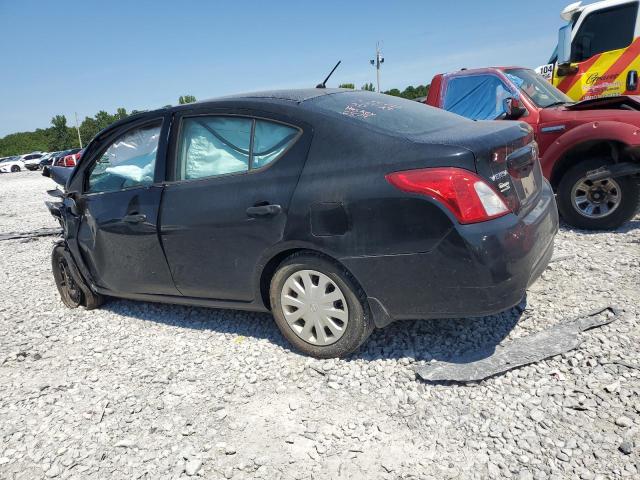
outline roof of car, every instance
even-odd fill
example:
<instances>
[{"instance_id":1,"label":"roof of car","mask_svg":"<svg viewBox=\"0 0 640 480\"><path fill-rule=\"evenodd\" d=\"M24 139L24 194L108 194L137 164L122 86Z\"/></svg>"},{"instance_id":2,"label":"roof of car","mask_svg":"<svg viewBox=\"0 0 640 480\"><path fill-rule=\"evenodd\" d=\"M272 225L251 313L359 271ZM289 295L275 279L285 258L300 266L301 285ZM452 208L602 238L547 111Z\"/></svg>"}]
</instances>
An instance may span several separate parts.
<instances>
[{"instance_id":1,"label":"roof of car","mask_svg":"<svg viewBox=\"0 0 640 480\"><path fill-rule=\"evenodd\" d=\"M362 92L358 90L340 88L309 88L305 89L270 90L237 94L211 98L192 103L173 106L168 106L157 109L139 112L117 121L112 124L99 133L98 136L107 130L111 131L114 127L126 124L137 119L153 116L169 111L188 109L194 106L199 106L232 100L263 100L271 102L300 104L308 100L323 96L346 92Z\"/></svg>"},{"instance_id":2,"label":"roof of car","mask_svg":"<svg viewBox=\"0 0 640 480\"><path fill-rule=\"evenodd\" d=\"M309 88L305 89L297 89L275 90L253 92L229 95L195 102L199 104L228 100L251 99L259 99L280 100L299 103L322 96L344 92L352 92L353 90L341 88Z\"/></svg>"},{"instance_id":3,"label":"roof of car","mask_svg":"<svg viewBox=\"0 0 640 480\"><path fill-rule=\"evenodd\" d=\"M490 66L492 67L487 67L467 69L463 69L456 71L451 72L444 75L462 75L471 73L472 74L481 73L485 73L489 71L493 71L497 70L503 72L507 70L518 69L529 69L525 67L515 66Z\"/></svg>"}]
</instances>

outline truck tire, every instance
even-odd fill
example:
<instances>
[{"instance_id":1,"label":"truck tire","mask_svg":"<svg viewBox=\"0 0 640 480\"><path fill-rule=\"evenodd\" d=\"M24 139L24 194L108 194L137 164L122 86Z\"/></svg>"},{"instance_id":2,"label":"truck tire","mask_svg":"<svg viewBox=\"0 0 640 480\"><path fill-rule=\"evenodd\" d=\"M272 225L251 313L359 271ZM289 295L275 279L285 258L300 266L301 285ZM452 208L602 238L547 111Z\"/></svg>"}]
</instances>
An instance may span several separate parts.
<instances>
[{"instance_id":1,"label":"truck tire","mask_svg":"<svg viewBox=\"0 0 640 480\"><path fill-rule=\"evenodd\" d=\"M287 340L301 352L317 358L333 358L347 356L359 348L369 336L375 327L364 293L350 273L341 266L320 255L308 252L301 252L292 255L282 262L271 280L270 299L273 314L277 325Z\"/></svg>"},{"instance_id":2,"label":"truck tire","mask_svg":"<svg viewBox=\"0 0 640 480\"><path fill-rule=\"evenodd\" d=\"M595 181L585 180L587 172L612 164L611 160L593 158L580 162L568 169L560 180L557 191L557 201L559 212L566 223L576 228L592 230L600 230L615 229L621 226L634 217L640 209L640 183L636 177L630 176L611 178Z\"/></svg>"}]
</instances>

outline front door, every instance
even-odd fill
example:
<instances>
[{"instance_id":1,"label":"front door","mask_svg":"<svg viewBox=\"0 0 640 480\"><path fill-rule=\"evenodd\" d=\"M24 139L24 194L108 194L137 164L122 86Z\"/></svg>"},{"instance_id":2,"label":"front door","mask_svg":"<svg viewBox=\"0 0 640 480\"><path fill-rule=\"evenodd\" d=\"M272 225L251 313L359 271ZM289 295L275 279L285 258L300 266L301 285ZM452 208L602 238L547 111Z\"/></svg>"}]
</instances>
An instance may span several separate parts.
<instances>
[{"instance_id":1,"label":"front door","mask_svg":"<svg viewBox=\"0 0 640 480\"><path fill-rule=\"evenodd\" d=\"M84 190L76 199L80 216L77 238L78 246L84 261L97 285L114 293L179 295L173 283L158 235L158 213L163 188L161 184L154 184L156 160L162 126L162 119L129 128L109 141L86 161L90 162L85 170Z\"/></svg>"},{"instance_id":2,"label":"front door","mask_svg":"<svg viewBox=\"0 0 640 480\"><path fill-rule=\"evenodd\" d=\"M161 232L162 240L176 286L184 296L247 302L254 300L256 266L264 252L282 239L287 221L288 207L307 154L311 134L309 130L274 119L255 118L241 115L218 114L214 115L186 114L176 120L180 134L175 138L172 156L174 168L173 181L166 185L161 208Z\"/></svg>"},{"instance_id":3,"label":"front door","mask_svg":"<svg viewBox=\"0 0 640 480\"><path fill-rule=\"evenodd\" d=\"M576 101L594 98L638 93L638 69L640 65L640 37L634 40L639 1L630 2L594 11L578 21L571 45L571 70L565 76L558 76L557 70L553 83L563 92Z\"/></svg>"}]
</instances>

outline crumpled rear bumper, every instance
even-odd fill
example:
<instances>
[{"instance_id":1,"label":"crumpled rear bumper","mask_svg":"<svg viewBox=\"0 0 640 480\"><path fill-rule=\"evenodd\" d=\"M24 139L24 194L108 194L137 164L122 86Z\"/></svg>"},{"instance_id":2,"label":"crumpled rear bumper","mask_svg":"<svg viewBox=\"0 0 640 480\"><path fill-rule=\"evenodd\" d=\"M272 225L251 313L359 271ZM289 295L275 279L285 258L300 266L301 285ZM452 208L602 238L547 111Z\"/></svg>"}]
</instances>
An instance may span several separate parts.
<instances>
[{"instance_id":1,"label":"crumpled rear bumper","mask_svg":"<svg viewBox=\"0 0 640 480\"><path fill-rule=\"evenodd\" d=\"M358 280L367 294L376 324L379 328L395 320L409 319L448 318L489 315L503 311L519 303L525 294L526 290L545 270L553 253L553 241L559 225L556 203L550 185L545 180L543 190L536 205L522 218L512 214L486 222L468 225L457 225L431 252L411 254L348 258L341 260Z\"/></svg>"}]
</instances>

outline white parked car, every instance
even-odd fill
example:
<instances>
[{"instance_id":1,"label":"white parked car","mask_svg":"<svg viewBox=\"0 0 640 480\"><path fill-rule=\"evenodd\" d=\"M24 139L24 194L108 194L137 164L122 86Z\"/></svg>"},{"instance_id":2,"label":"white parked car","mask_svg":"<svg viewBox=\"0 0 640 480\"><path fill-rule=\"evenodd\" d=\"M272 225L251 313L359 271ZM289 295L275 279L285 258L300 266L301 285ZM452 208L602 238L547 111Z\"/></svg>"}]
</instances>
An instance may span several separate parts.
<instances>
[{"instance_id":1,"label":"white parked car","mask_svg":"<svg viewBox=\"0 0 640 480\"><path fill-rule=\"evenodd\" d=\"M18 172L26 168L25 163L21 160L19 156L14 157L8 157L0 160L0 172L5 173Z\"/></svg>"},{"instance_id":2,"label":"white parked car","mask_svg":"<svg viewBox=\"0 0 640 480\"><path fill-rule=\"evenodd\" d=\"M41 152L33 152L28 154L23 155L19 158L24 162L25 167L29 170L36 170L40 168L40 161L45 154Z\"/></svg>"}]
</instances>

